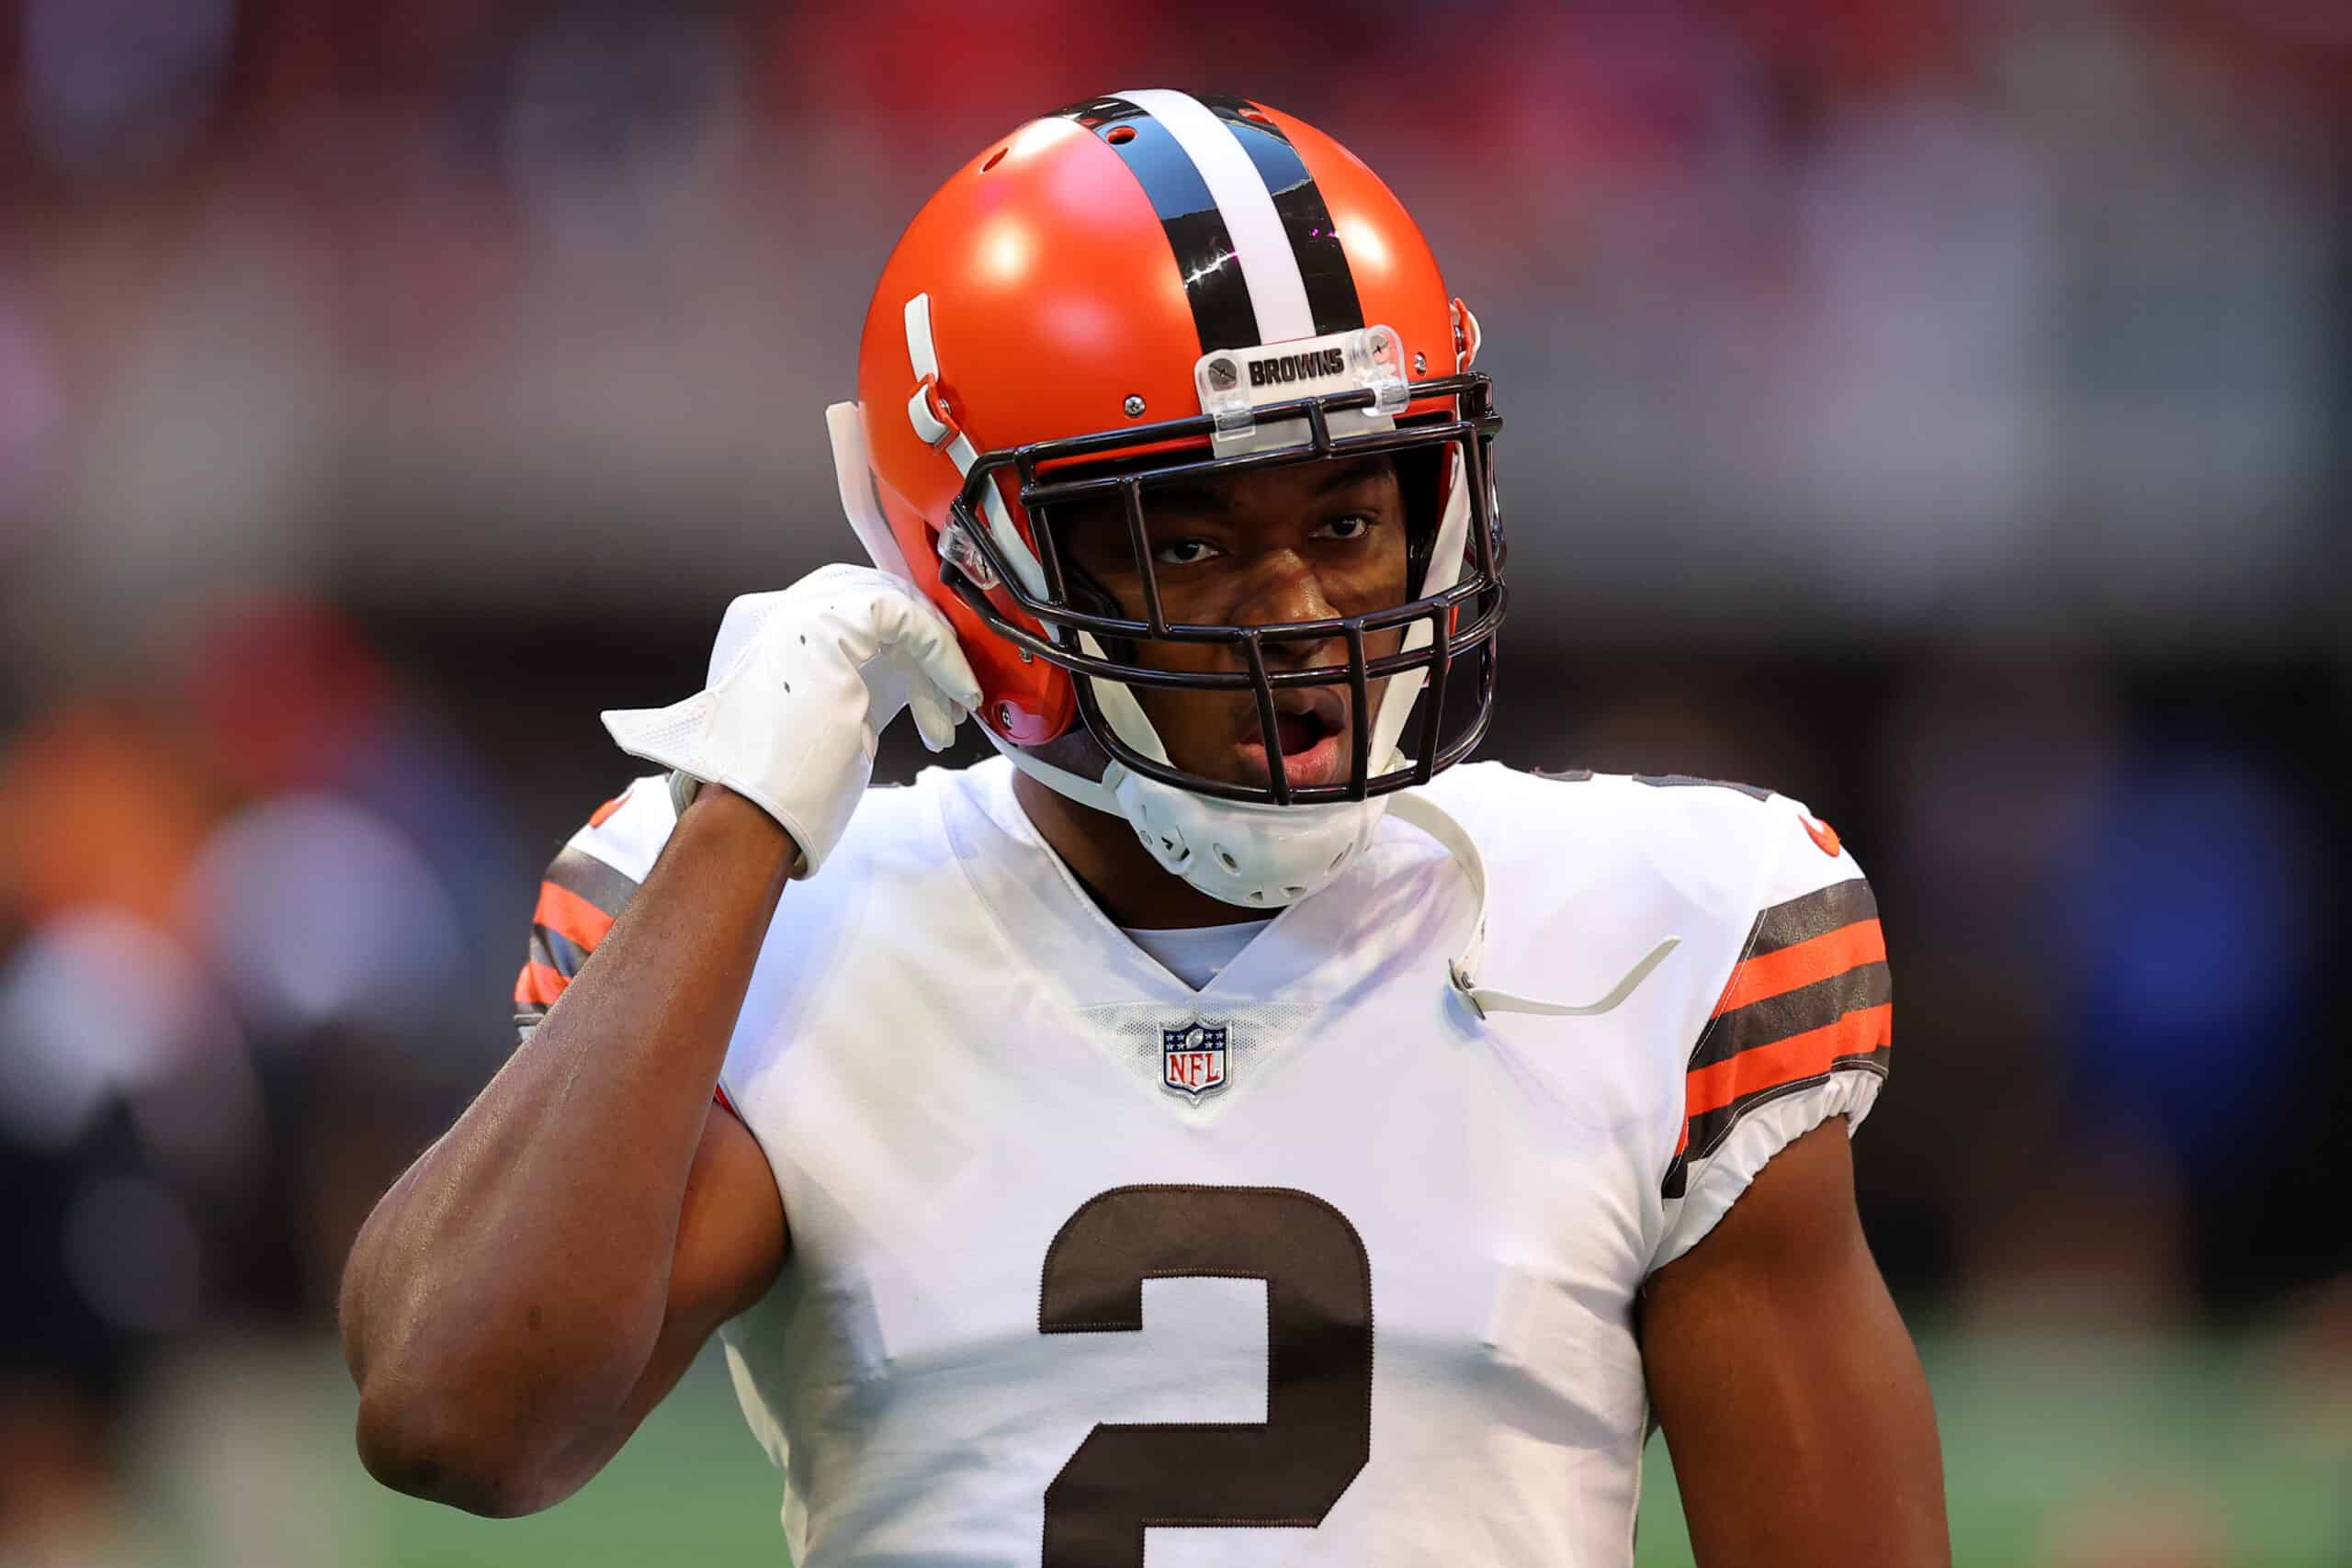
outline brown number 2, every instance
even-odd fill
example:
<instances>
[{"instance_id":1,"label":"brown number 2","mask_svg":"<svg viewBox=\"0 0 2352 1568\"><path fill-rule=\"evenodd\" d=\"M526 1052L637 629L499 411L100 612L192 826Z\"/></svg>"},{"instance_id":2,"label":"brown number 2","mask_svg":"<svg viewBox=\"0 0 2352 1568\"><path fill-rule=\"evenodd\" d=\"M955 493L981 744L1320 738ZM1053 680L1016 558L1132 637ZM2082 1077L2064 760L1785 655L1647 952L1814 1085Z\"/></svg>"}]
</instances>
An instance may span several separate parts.
<instances>
[{"instance_id":1,"label":"brown number 2","mask_svg":"<svg viewBox=\"0 0 2352 1568\"><path fill-rule=\"evenodd\" d=\"M1373 1355L1370 1268L1363 1244L1351 1223L1321 1198L1284 1188L1150 1185L1115 1188L1089 1200L1064 1224L1046 1252L1038 1322L1042 1334L1141 1331L1143 1280L1155 1278L1216 1277L1264 1280L1268 1312L1268 1419L1263 1423L1098 1423L1049 1484L1045 1495L1043 1568L1142 1568L1147 1527L1317 1527L1369 1460Z\"/></svg>"}]
</instances>

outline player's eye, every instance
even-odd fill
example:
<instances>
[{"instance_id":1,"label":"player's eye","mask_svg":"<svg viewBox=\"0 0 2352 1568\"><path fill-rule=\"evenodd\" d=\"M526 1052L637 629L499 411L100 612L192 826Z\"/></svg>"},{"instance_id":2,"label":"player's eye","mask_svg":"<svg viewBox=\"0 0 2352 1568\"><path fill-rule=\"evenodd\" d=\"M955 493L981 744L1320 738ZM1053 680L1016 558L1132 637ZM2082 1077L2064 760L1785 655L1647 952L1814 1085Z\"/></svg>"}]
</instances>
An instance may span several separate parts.
<instances>
[{"instance_id":1,"label":"player's eye","mask_svg":"<svg viewBox=\"0 0 2352 1568\"><path fill-rule=\"evenodd\" d=\"M1220 553L1216 547L1200 539L1179 539L1161 544L1154 551L1154 560L1163 564L1180 566L1198 564Z\"/></svg>"},{"instance_id":2,"label":"player's eye","mask_svg":"<svg viewBox=\"0 0 2352 1568\"><path fill-rule=\"evenodd\" d=\"M1374 520L1368 515L1358 513L1334 519L1317 530L1317 536L1349 542L1361 540L1368 536L1374 525Z\"/></svg>"}]
</instances>

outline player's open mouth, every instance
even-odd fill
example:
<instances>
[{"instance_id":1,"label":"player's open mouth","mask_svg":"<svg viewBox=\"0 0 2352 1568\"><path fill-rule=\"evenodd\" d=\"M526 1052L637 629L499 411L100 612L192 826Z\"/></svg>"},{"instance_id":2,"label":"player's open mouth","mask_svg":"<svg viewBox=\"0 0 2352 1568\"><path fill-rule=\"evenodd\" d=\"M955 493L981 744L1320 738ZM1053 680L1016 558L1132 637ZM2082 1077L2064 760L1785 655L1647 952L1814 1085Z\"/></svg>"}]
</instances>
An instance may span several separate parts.
<instances>
[{"instance_id":1,"label":"player's open mouth","mask_svg":"<svg viewBox=\"0 0 2352 1568\"><path fill-rule=\"evenodd\" d=\"M1277 739L1287 781L1294 786L1320 785L1340 782L1348 768L1348 699L1337 687L1288 688L1275 694ZM1238 748L1245 770L1254 781L1271 781L1270 761L1261 727L1253 712L1246 721Z\"/></svg>"}]
</instances>

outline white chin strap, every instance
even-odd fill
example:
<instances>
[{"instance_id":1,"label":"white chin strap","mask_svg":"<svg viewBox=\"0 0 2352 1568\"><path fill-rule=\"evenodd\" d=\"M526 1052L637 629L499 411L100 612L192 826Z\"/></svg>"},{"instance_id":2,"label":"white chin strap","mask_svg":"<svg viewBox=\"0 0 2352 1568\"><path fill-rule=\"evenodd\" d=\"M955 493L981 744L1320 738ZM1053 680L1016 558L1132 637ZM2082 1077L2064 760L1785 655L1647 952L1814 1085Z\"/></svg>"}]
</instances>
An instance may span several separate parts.
<instances>
[{"instance_id":1,"label":"white chin strap","mask_svg":"<svg viewBox=\"0 0 2352 1568\"><path fill-rule=\"evenodd\" d=\"M1599 1016L1621 1006L1679 943L1672 935L1658 942L1602 997L1587 1004L1563 1004L1533 999L1476 983L1486 935L1487 880L1482 855L1467 830L1429 798L1409 791L1329 807L1268 807L1217 801L1136 775L1114 761L1100 783L1043 761L983 728L992 743L1022 771L1078 804L1128 819L1162 866L1214 896L1255 908L1293 902L1306 892L1264 900L1235 898L1220 888L1242 886L1241 868L1271 869L1309 879L1290 886L1311 892L1331 880L1368 846L1385 807L1436 840L1453 858L1472 885L1476 912L1469 939L1447 967L1452 987L1478 1018L1499 1011L1569 1017ZM1193 871L1204 843L1216 870L1205 877ZM1329 854L1318 877L1315 867Z\"/></svg>"},{"instance_id":2,"label":"white chin strap","mask_svg":"<svg viewBox=\"0 0 2352 1568\"><path fill-rule=\"evenodd\" d=\"M1399 792L1392 808L1397 818L1431 837L1452 855L1473 886L1476 913L1471 934L1462 952L1449 963L1449 976L1453 988L1479 1018L1499 1011L1565 1017L1602 1016L1621 1005L1679 945L1679 937L1666 936L1640 958L1606 994L1588 1004L1563 1004L1533 999L1476 983L1476 972L1483 962L1488 884L1482 856L1469 832L1431 800L1412 792Z\"/></svg>"}]
</instances>

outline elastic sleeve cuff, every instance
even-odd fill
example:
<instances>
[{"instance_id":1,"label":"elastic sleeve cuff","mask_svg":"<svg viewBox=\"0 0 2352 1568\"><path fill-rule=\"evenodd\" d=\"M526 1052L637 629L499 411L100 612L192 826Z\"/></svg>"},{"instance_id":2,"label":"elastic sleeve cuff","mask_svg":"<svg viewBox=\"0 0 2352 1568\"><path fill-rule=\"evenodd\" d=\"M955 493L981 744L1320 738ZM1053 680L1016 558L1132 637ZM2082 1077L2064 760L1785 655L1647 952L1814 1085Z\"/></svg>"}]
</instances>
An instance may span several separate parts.
<instances>
[{"instance_id":1,"label":"elastic sleeve cuff","mask_svg":"<svg viewBox=\"0 0 2352 1568\"><path fill-rule=\"evenodd\" d=\"M1675 1260L1710 1233L1761 1170L1784 1147L1834 1115L1846 1115L1849 1137L1871 1110L1885 1078L1881 1072L1857 1068L1836 1071L1826 1081L1797 1093L1765 1101L1747 1112L1710 1157L1690 1168L1684 1198L1668 1203L1665 1235L1648 1264L1652 1273Z\"/></svg>"}]
</instances>

